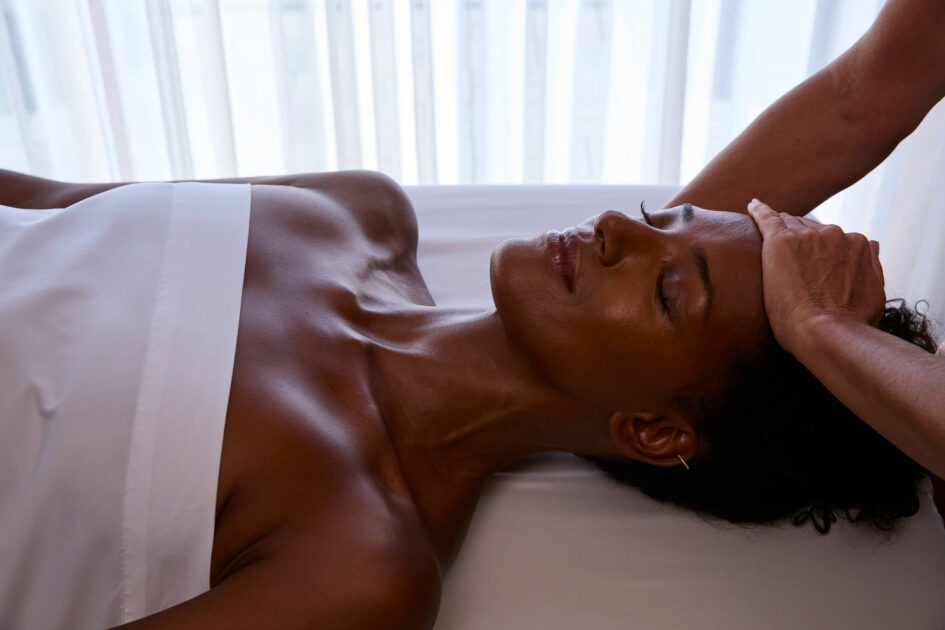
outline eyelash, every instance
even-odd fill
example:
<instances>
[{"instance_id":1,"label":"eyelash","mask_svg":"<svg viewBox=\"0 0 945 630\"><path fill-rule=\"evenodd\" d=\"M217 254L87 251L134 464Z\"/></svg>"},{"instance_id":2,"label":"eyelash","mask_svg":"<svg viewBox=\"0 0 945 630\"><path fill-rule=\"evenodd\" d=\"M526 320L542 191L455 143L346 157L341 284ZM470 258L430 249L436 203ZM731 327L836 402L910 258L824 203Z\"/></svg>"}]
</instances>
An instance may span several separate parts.
<instances>
[{"instance_id":1,"label":"eyelash","mask_svg":"<svg viewBox=\"0 0 945 630\"><path fill-rule=\"evenodd\" d=\"M656 294L659 301L665 314L669 317L669 308L663 292L664 268L661 268L657 279L656 288ZM652 227L653 225L648 214L645 209L645 202L641 202L640 207L640 211L644 222L648 225Z\"/></svg>"},{"instance_id":2,"label":"eyelash","mask_svg":"<svg viewBox=\"0 0 945 630\"><path fill-rule=\"evenodd\" d=\"M645 209L645 202L641 202L640 209L644 222L648 225L652 227L653 225L648 214Z\"/></svg>"}]
</instances>

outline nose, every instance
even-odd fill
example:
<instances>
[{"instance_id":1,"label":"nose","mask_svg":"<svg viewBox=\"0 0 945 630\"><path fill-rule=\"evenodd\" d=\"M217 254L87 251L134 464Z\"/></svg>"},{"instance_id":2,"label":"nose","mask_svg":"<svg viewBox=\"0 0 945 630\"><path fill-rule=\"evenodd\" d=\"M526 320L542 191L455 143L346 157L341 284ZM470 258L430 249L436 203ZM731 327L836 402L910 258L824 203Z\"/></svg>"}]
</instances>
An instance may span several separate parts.
<instances>
[{"instance_id":1,"label":"nose","mask_svg":"<svg viewBox=\"0 0 945 630\"><path fill-rule=\"evenodd\" d=\"M606 267L616 264L630 253L640 254L647 253L656 245L656 238L660 231L638 220L632 219L625 214L614 210L609 210L600 214L594 223L594 234L600 250L600 260L602 265Z\"/></svg>"}]
</instances>

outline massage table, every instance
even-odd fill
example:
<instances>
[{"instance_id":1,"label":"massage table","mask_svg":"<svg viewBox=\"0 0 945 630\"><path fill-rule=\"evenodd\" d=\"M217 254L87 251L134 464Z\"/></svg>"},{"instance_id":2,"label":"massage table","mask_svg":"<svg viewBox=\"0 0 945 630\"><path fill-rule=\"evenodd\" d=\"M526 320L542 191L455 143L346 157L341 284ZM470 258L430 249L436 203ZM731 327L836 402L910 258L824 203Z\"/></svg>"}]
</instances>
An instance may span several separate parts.
<instances>
[{"instance_id":1,"label":"massage table","mask_svg":"<svg viewBox=\"0 0 945 630\"><path fill-rule=\"evenodd\" d=\"M701 628L733 630L823 628L942 630L945 626L945 526L933 503L929 479L921 480L919 513L902 521L900 534L889 541L840 519L824 537L810 525L740 526L701 518L674 505L661 503L601 476L591 464L564 452L536 454L502 471L486 486L461 552L446 577L436 630L611 630L615 628L665 630ZM415 208L419 227L418 263L436 304L445 307L493 309L488 273L490 251L503 240L572 226L609 208L635 215L642 200L654 211L678 191L676 187L578 185L490 186L405 186Z\"/></svg>"}]
</instances>

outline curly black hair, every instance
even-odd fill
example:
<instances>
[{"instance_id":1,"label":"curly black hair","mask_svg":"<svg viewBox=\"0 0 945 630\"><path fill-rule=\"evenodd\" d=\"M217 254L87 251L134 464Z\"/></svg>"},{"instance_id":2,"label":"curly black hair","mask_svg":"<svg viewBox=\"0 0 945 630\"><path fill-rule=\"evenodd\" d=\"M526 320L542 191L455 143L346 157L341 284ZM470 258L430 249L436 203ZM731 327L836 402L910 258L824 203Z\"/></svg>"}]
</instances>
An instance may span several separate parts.
<instances>
[{"instance_id":1,"label":"curly black hair","mask_svg":"<svg viewBox=\"0 0 945 630\"><path fill-rule=\"evenodd\" d=\"M720 518L736 524L776 524L791 518L797 527L810 520L817 531L827 535L841 510L849 522L868 524L890 535L898 531L898 520L916 514L920 506L916 485L927 471L848 410L797 360L778 346L770 334L759 353L734 359L725 388L696 403L696 426L699 433L700 451L689 463L691 472L681 466L661 467L626 458L577 455L595 464L601 472L620 483L633 485L652 498L686 507L703 517ZM903 300L888 301L879 328L934 354L936 346L927 317L906 306Z\"/></svg>"}]
</instances>

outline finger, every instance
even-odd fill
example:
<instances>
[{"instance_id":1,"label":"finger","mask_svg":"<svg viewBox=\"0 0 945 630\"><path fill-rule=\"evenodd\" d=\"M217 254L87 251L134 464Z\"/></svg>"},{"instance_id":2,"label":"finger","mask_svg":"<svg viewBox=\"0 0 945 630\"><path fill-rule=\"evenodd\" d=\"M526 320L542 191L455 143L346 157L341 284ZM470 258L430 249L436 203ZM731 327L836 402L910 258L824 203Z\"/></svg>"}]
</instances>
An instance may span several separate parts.
<instances>
[{"instance_id":1,"label":"finger","mask_svg":"<svg viewBox=\"0 0 945 630\"><path fill-rule=\"evenodd\" d=\"M869 251L868 239L862 233L856 232L843 232L850 246L855 248ZM867 247L863 249L863 245L867 245Z\"/></svg>"},{"instance_id":2,"label":"finger","mask_svg":"<svg viewBox=\"0 0 945 630\"><path fill-rule=\"evenodd\" d=\"M799 216L798 219L806 226L813 228L815 228L823 226L823 223L813 218L804 216Z\"/></svg>"},{"instance_id":3,"label":"finger","mask_svg":"<svg viewBox=\"0 0 945 630\"><path fill-rule=\"evenodd\" d=\"M874 326L878 326L881 321L884 314L886 301L884 274L878 257L879 251L879 243L874 240L868 240L868 247L864 253L868 256L874 273L880 284L877 296L877 301L874 313L870 323Z\"/></svg>"},{"instance_id":4,"label":"finger","mask_svg":"<svg viewBox=\"0 0 945 630\"><path fill-rule=\"evenodd\" d=\"M873 316L869 322L872 327L878 327L882 321L882 319L885 313L885 294L883 294L883 300L878 306L876 311Z\"/></svg>"},{"instance_id":5,"label":"finger","mask_svg":"<svg viewBox=\"0 0 945 630\"><path fill-rule=\"evenodd\" d=\"M878 326L882 320L885 313L886 299L885 289L881 287L878 293L878 302L877 302L873 320L871 322L873 326Z\"/></svg>"},{"instance_id":6,"label":"finger","mask_svg":"<svg viewBox=\"0 0 945 630\"><path fill-rule=\"evenodd\" d=\"M781 215L759 200L754 199L747 205L748 213L755 222L763 238L768 238L785 228L784 222Z\"/></svg>"},{"instance_id":7,"label":"finger","mask_svg":"<svg viewBox=\"0 0 945 630\"><path fill-rule=\"evenodd\" d=\"M808 231L811 227L806 224L802 218L782 213L782 219L786 227L796 231Z\"/></svg>"},{"instance_id":8,"label":"finger","mask_svg":"<svg viewBox=\"0 0 945 630\"><path fill-rule=\"evenodd\" d=\"M836 243L845 243L848 247L854 242L857 237L865 240L865 237L857 233L846 233L840 225L832 224L823 224L817 227L818 233L823 237L831 239Z\"/></svg>"},{"instance_id":9,"label":"finger","mask_svg":"<svg viewBox=\"0 0 945 630\"><path fill-rule=\"evenodd\" d=\"M879 259L879 242L870 239L869 244L871 255L871 261L874 271L884 287L884 275L881 263Z\"/></svg>"}]
</instances>

